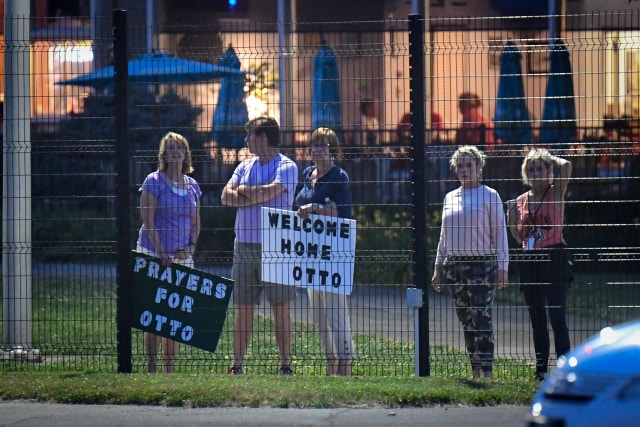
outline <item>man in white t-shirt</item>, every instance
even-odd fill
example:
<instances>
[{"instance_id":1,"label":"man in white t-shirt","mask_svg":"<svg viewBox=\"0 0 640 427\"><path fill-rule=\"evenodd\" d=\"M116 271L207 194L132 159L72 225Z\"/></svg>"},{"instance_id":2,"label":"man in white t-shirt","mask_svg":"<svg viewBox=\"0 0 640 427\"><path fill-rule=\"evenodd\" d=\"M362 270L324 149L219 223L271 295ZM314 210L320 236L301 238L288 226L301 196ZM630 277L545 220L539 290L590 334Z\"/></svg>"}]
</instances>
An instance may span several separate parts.
<instances>
[{"instance_id":1,"label":"man in white t-shirt","mask_svg":"<svg viewBox=\"0 0 640 427\"><path fill-rule=\"evenodd\" d=\"M292 160L280 153L280 129L275 119L268 117L259 117L248 122L246 126L247 133L246 142L249 149L254 156L241 162L224 188L221 197L222 204L238 208L235 224L234 260L232 277L234 281L233 301L236 307L236 315L234 323L234 361L229 374L238 375L245 373L242 364L253 330L253 321L255 308L259 303L263 291L274 313L274 326L280 361L279 375L291 375L291 321L288 303L295 298L295 288L290 286L261 282L261 207L268 207L282 209L292 209L298 178L298 168Z\"/></svg>"}]
</instances>

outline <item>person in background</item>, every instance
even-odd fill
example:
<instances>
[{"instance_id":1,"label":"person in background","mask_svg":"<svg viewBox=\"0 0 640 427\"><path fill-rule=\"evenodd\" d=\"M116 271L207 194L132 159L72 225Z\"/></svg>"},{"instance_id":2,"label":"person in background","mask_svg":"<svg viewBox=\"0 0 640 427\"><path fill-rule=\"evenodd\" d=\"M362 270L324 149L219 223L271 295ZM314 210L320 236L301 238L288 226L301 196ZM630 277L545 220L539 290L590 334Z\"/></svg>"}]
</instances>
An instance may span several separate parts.
<instances>
[{"instance_id":1,"label":"person in background","mask_svg":"<svg viewBox=\"0 0 640 427\"><path fill-rule=\"evenodd\" d=\"M291 362L291 339L292 329L289 309L290 301L295 298L295 287L261 281L261 207L267 207L290 210L293 204L294 196L298 181L298 168L292 160L280 153L280 129L275 119L268 117L259 117L248 122L245 127L247 131L246 143L253 156L239 163L223 190L220 198L223 205L237 208L235 227L234 255L232 277L234 281L233 301L236 306L236 313L234 323L234 361L228 373L235 375L244 375L243 361L253 332L255 306L260 303L262 291L271 305L274 317L274 326L280 361L279 375L292 375Z\"/></svg>"},{"instance_id":2,"label":"person in background","mask_svg":"<svg viewBox=\"0 0 640 427\"><path fill-rule=\"evenodd\" d=\"M432 135L431 144L437 144L441 143L442 139L444 138L442 134L445 129L444 126L444 120L442 116L438 112L431 110L430 116L431 118L431 125Z\"/></svg>"},{"instance_id":3,"label":"person in background","mask_svg":"<svg viewBox=\"0 0 640 427\"><path fill-rule=\"evenodd\" d=\"M380 125L378 119L378 104L374 99L367 98L360 101L360 118L354 133L353 147L347 147L351 152L352 166L350 176L352 185L369 189L363 194L362 203L371 203L385 201L389 192L388 179L389 173L388 169L389 159L383 153L386 147L380 145L381 140ZM371 188L370 182L375 182L379 184Z\"/></svg>"},{"instance_id":4,"label":"person in background","mask_svg":"<svg viewBox=\"0 0 640 427\"><path fill-rule=\"evenodd\" d=\"M570 351L570 341L566 316L567 292L573 277L573 273L569 254L563 234L563 227L565 204L565 196L572 171L572 164L568 160L552 155L547 149L535 149L528 152L522 164L521 174L524 184L530 186L530 190L507 202L507 220L511 234L522 247L525 256L524 261L519 264L521 289L530 314L536 358L536 379L542 380L547 376L550 347L549 333L547 324L549 319L554 333L555 349L558 357Z\"/></svg>"},{"instance_id":5,"label":"person in background","mask_svg":"<svg viewBox=\"0 0 640 427\"><path fill-rule=\"evenodd\" d=\"M396 142L385 150L390 159L389 166L389 178L392 188L388 191L389 195L383 201L397 203L409 203L411 199L411 171L412 167L411 146L411 113L405 113L396 127ZM428 194L432 197L440 183L444 178L446 171L440 178L438 168L438 162L442 133L444 129L442 117L436 111L431 111L431 139L427 141L427 160L429 164L426 171L429 187ZM446 158L443 163L448 162Z\"/></svg>"},{"instance_id":6,"label":"person in background","mask_svg":"<svg viewBox=\"0 0 640 427\"><path fill-rule=\"evenodd\" d=\"M411 117L410 113L405 113L401 119L396 130L396 141L395 146L389 146L386 150L386 154L390 157L389 168L389 178L392 184L386 199L390 202L395 203L408 203L410 199L411 158L411 125L410 121Z\"/></svg>"},{"instance_id":7,"label":"person in background","mask_svg":"<svg viewBox=\"0 0 640 427\"><path fill-rule=\"evenodd\" d=\"M379 133L380 132L378 119L377 116L377 105L375 101L371 99L363 99L360 104L360 114L361 112L360 126L358 136L358 140L355 144L363 149L361 150L374 149L379 145L380 136ZM363 155L370 154L362 152Z\"/></svg>"},{"instance_id":8,"label":"person in background","mask_svg":"<svg viewBox=\"0 0 640 427\"><path fill-rule=\"evenodd\" d=\"M630 129L625 127L627 124L625 119L615 119L609 116L605 116L603 124L603 134L598 140L598 148L597 175L601 178L618 178L630 175L625 174L627 160L627 154L631 152L631 143L628 137L630 133ZM616 182L602 184L601 196L606 197L617 197L622 192L626 191L626 187L621 188L626 181L621 179L621 183ZM578 172L574 163L574 173Z\"/></svg>"},{"instance_id":9,"label":"person in background","mask_svg":"<svg viewBox=\"0 0 640 427\"><path fill-rule=\"evenodd\" d=\"M429 163L427 172L428 186L428 192L427 199L428 203L441 203L445 194L455 186L455 180L451 180L452 172L449 163L450 158L454 151L457 147L448 139L443 117L437 112L431 109L431 140L426 148L427 160Z\"/></svg>"},{"instance_id":10,"label":"person in background","mask_svg":"<svg viewBox=\"0 0 640 427\"><path fill-rule=\"evenodd\" d=\"M496 288L501 289L507 284L509 253L506 227L502 202L498 193L491 188L481 184L485 156L474 146L461 146L452 156L450 162L456 173L461 185L446 195L443 204L441 229L432 281L435 291L440 292L445 285L452 294L458 317L463 327L466 348L470 359L474 378L492 378L494 343L492 308Z\"/></svg>"},{"instance_id":11,"label":"person in background","mask_svg":"<svg viewBox=\"0 0 640 427\"><path fill-rule=\"evenodd\" d=\"M161 140L158 155L158 169L147 176L139 190L142 222L137 242L137 251L160 259L164 267L175 262L193 268L193 256L200 231L200 206L201 190L197 182L186 174L194 172L189 144L185 136L169 131ZM173 373L176 353L178 348L178 342L145 331L144 336L145 356L148 373L155 373L157 369L156 364L158 352L161 346L164 353L162 369L163 373Z\"/></svg>"},{"instance_id":12,"label":"person in background","mask_svg":"<svg viewBox=\"0 0 640 427\"><path fill-rule=\"evenodd\" d=\"M457 146L466 145L474 145L488 152L494 151L497 142L494 136L493 126L490 120L481 113L482 102L475 93L465 92L459 95L458 106L459 110L462 116L462 122L456 133L456 138L455 142Z\"/></svg>"},{"instance_id":13,"label":"person in background","mask_svg":"<svg viewBox=\"0 0 640 427\"><path fill-rule=\"evenodd\" d=\"M346 172L335 164L339 151L339 141L335 132L327 128L318 128L312 133L309 146L310 155L313 165L306 168L303 173L303 186L295 198L296 205L298 206L297 215L304 219L309 218L311 214L315 214L345 218L351 218L351 195L349 187L349 178ZM351 376L351 364L355 353L351 330L349 307L346 295L330 292L309 289L307 290L314 322L319 332L322 346L327 358L327 375Z\"/></svg>"}]
</instances>

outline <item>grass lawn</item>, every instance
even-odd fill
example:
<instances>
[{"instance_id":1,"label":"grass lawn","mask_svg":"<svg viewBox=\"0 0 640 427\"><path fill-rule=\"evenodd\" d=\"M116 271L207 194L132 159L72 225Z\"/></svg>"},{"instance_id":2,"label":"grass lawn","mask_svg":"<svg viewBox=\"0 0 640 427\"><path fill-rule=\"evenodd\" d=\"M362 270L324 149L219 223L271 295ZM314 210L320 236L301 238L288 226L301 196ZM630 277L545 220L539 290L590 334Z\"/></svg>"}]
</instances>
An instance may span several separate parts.
<instances>
[{"instance_id":1,"label":"grass lawn","mask_svg":"<svg viewBox=\"0 0 640 427\"><path fill-rule=\"evenodd\" d=\"M451 348L431 346L431 377L419 378L414 377L414 351L412 342L404 342L367 335L356 335L357 357L354 361L353 378L329 378L324 375L324 360L317 334L309 324L295 323L293 365L296 375L292 377L276 377L278 359L271 319L257 316L255 332L246 361L246 375L232 378L226 374L232 356L231 310L215 354L184 345L180 347L175 375L145 375L141 332L133 330L133 375L117 374L116 301L113 287L79 281L50 279L33 284L33 344L43 353L44 363L0 361L0 398L72 403L107 403L205 407L210 406L332 407L357 406L424 406L446 404L477 405L528 404L538 385L533 379L533 367L524 360L499 358L495 361L494 380L472 380L468 360L464 353ZM628 302L639 300L630 272L579 275L569 293L570 311L574 314L604 318L617 322L639 317L638 308ZM515 286L499 294L502 303L523 303Z\"/></svg>"},{"instance_id":2,"label":"grass lawn","mask_svg":"<svg viewBox=\"0 0 640 427\"><path fill-rule=\"evenodd\" d=\"M0 399L41 401L61 403L156 405L190 407L214 407L218 406L319 408L340 407L402 407L448 405L482 406L507 404L512 405L526 405L530 402L538 384L532 380L480 380L444 378L388 377L355 376L346 378L319 376L304 376L280 377L273 375L246 375L242 376L187 374L161 375L139 374L124 375L120 374L54 373L31 372L11 373L0 373Z\"/></svg>"}]
</instances>

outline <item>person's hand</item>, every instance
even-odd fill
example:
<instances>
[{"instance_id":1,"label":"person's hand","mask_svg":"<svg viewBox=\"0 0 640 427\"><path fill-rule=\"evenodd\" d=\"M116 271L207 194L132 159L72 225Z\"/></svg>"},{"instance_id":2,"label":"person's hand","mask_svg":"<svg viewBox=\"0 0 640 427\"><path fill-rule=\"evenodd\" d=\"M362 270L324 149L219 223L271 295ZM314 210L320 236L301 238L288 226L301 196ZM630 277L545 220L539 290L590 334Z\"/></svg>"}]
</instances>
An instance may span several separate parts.
<instances>
[{"instance_id":1,"label":"person's hand","mask_svg":"<svg viewBox=\"0 0 640 427\"><path fill-rule=\"evenodd\" d=\"M516 200L512 199L506 201L506 205L507 209L506 212L507 222L510 224L515 224L519 217L518 206Z\"/></svg>"},{"instance_id":2,"label":"person's hand","mask_svg":"<svg viewBox=\"0 0 640 427\"><path fill-rule=\"evenodd\" d=\"M508 271L502 270L498 270L497 275L497 288L498 290L502 289L506 287L508 283Z\"/></svg>"},{"instance_id":3,"label":"person's hand","mask_svg":"<svg viewBox=\"0 0 640 427\"><path fill-rule=\"evenodd\" d=\"M314 206L313 202L308 204L304 205L299 208L296 213L300 218L307 220L311 214L315 213Z\"/></svg>"},{"instance_id":4,"label":"person's hand","mask_svg":"<svg viewBox=\"0 0 640 427\"><path fill-rule=\"evenodd\" d=\"M184 260L188 258L185 248L179 248L174 255L174 258L180 260Z\"/></svg>"},{"instance_id":5,"label":"person's hand","mask_svg":"<svg viewBox=\"0 0 640 427\"><path fill-rule=\"evenodd\" d=\"M177 250L174 256L175 259L184 260L188 259L191 255L192 256L195 250L195 245L189 245L187 246Z\"/></svg>"},{"instance_id":6,"label":"person's hand","mask_svg":"<svg viewBox=\"0 0 640 427\"><path fill-rule=\"evenodd\" d=\"M436 267L431 281L432 287L433 287L435 291L439 293L441 290L441 281L440 268Z\"/></svg>"},{"instance_id":7,"label":"person's hand","mask_svg":"<svg viewBox=\"0 0 640 427\"><path fill-rule=\"evenodd\" d=\"M166 253L166 252L162 252L158 254L158 257L161 261L162 266L166 266L164 267L171 265L173 262L173 257Z\"/></svg>"}]
</instances>

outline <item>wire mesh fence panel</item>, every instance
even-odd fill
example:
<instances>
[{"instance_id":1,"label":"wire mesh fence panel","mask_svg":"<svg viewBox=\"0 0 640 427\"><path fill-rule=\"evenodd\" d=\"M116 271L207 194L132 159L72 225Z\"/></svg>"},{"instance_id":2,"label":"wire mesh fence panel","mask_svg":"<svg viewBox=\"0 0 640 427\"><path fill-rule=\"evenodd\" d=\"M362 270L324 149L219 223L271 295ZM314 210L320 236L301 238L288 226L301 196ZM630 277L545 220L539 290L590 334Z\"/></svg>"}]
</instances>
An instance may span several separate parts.
<instances>
[{"instance_id":1,"label":"wire mesh fence panel","mask_svg":"<svg viewBox=\"0 0 640 427\"><path fill-rule=\"evenodd\" d=\"M407 305L407 288L431 282L443 220L444 197L462 185L450 158L461 145L476 145L485 155L482 183L495 190L505 205L494 203L490 209L504 213L507 203L533 188L523 183L523 161L532 148L544 148L572 165L563 205L563 236L571 253L574 278L566 292L566 315L570 344L575 345L603 327L638 317L637 297L638 217L638 55L637 12L566 16L558 40L549 40L546 17L436 18L430 20L424 49L427 117L412 116L410 62L408 20L333 23L329 28L317 22L299 23L283 38L276 23L224 23L154 27L152 53L147 45L148 27L133 20L128 29L129 84L126 88L131 181L125 195L117 191L116 122L111 36L68 35L61 39L42 33L31 44L30 153L32 270L19 273L33 282L31 295L16 299L14 276L3 274L3 370L80 370L113 372L118 371L117 286L138 286L118 282L116 242L127 235L134 251L143 222L140 187L162 164L161 140L170 130L187 138L193 171L188 174L200 187L198 237L193 255L195 269L224 278L242 277L233 274L238 211L257 204L298 211L297 195L323 181L318 169L338 165L348 178L349 203L310 199L310 215L336 216L348 205L347 216L356 221L354 259L345 261L337 248L326 249L326 269L312 270L310 266L324 255L312 242L276 240L281 253L290 256L287 282L294 282L289 302L290 328L278 307L281 301L260 295L256 307L242 365L244 372L276 374L287 362L297 375L323 375L332 370L332 359L347 359L354 375L413 375L415 371L415 310ZM537 370L530 309L520 284L530 282L523 272L530 259L517 237L508 231L509 272L507 288L496 291L491 306L494 378L532 377ZM471 376L466 334L456 309L456 298L444 285L441 292L425 289L423 310L428 314L428 330L418 331L419 339L428 340L430 373L435 376ZM237 327L239 309L232 299L214 352L181 343L175 351L175 372L225 374L239 359ZM250 178L256 154L256 128L245 129L245 123L265 115L277 120L280 136L276 151L296 163L295 182ZM239 184L242 168L249 168L244 183L280 185L285 203L224 202L227 182ZM412 208L416 190L425 194L427 215L426 260L429 278L413 277L415 226ZM347 271L353 263L353 278L348 297L326 292L321 299L304 287L330 278L328 271ZM30 300L31 341L14 342L6 331L15 324L14 304ZM132 329L132 372L147 371L150 341L139 328ZM339 144L322 157L311 133L319 127L331 128ZM120 196L131 200L131 230L116 229ZM322 234L292 213L291 232ZM412 183L412 161L425 159L425 182ZM550 367L556 365L558 340L549 324ZM84 21L84 27L109 28L111 17ZM333 334L350 348L353 354L331 350ZM239 243L259 244L256 217L248 240ZM425 137L424 152L414 152L412 138ZM517 60L515 73L504 69L509 58ZM17 202L4 195L5 213ZM541 307L552 314L557 307L547 301ZM557 70L561 55L571 68ZM161 369L165 348L160 349L156 369ZM557 181L561 178L559 164L551 163ZM158 66L145 76L142 64ZM175 304L158 293L159 304ZM248 289L263 284L254 276ZM331 326L321 314L329 315L336 324ZM569 86L573 92L549 92ZM5 139L5 159L11 147ZM172 292L184 298L178 285Z\"/></svg>"}]
</instances>

